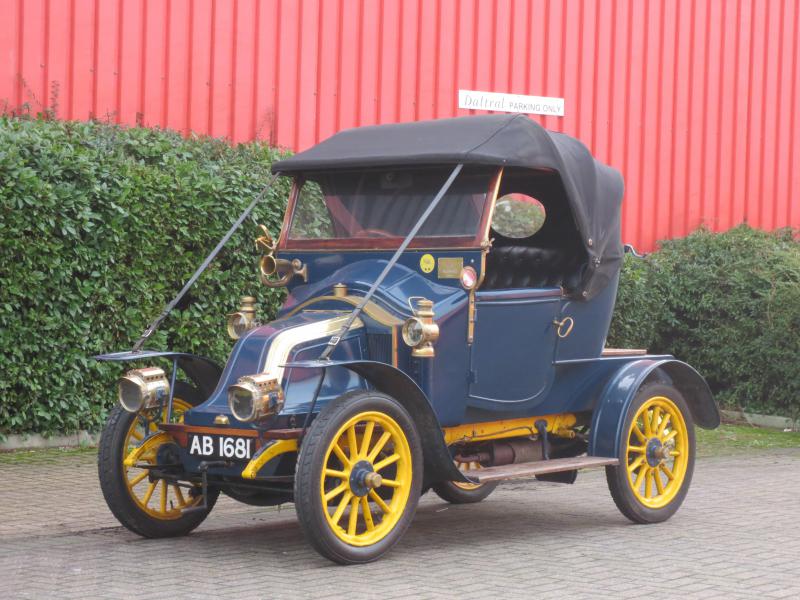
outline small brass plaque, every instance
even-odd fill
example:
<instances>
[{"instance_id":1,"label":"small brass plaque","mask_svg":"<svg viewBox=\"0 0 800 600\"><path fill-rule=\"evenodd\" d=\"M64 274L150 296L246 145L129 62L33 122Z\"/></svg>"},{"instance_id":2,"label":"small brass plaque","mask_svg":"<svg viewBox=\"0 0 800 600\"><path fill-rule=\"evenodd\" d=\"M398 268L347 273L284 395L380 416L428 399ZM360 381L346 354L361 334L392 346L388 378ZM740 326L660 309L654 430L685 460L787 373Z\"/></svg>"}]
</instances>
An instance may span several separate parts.
<instances>
[{"instance_id":1,"label":"small brass plaque","mask_svg":"<svg viewBox=\"0 0 800 600\"><path fill-rule=\"evenodd\" d=\"M463 257L444 257L438 259L438 264L437 277L440 279L459 279L463 266Z\"/></svg>"}]
</instances>

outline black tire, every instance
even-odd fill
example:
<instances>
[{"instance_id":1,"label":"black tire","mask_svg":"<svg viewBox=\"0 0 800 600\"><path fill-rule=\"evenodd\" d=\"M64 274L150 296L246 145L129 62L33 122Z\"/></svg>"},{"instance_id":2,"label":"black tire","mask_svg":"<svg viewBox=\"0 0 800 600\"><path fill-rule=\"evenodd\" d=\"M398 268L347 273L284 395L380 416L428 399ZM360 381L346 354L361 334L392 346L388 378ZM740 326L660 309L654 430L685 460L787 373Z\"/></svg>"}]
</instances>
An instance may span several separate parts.
<instances>
[{"instance_id":1,"label":"black tire","mask_svg":"<svg viewBox=\"0 0 800 600\"><path fill-rule=\"evenodd\" d=\"M378 392L356 390L342 395L323 409L313 422L301 444L297 464L294 488L295 505L300 525L306 539L321 555L338 564L359 564L374 561L382 556L398 543L413 519L422 488L423 476L423 456L420 440L412 418L402 405L389 396ZM368 545L353 545L343 540L341 535L337 535L329 523L329 509L339 498L324 502L321 496L320 487L326 462L330 457L329 450L337 439L337 433L352 419L368 411L388 416L400 429L408 445L410 460L410 482L402 510L397 521L382 538ZM342 505L346 495L358 496L354 488L348 487L342 494ZM386 501L385 491L379 494ZM370 521L376 516L370 511ZM376 514L383 519L382 513Z\"/></svg>"},{"instance_id":2,"label":"black tire","mask_svg":"<svg viewBox=\"0 0 800 600\"><path fill-rule=\"evenodd\" d=\"M432 488L437 495L443 500L452 504L467 504L480 502L490 495L496 488L500 482L492 482L480 484L465 484L458 482L448 481L434 483ZM480 468L479 463L455 463L462 470Z\"/></svg>"},{"instance_id":3,"label":"black tire","mask_svg":"<svg viewBox=\"0 0 800 600\"><path fill-rule=\"evenodd\" d=\"M110 414L101 436L98 454L98 469L101 489L109 509L123 526L142 537L153 538L172 537L186 535L202 523L214 505L219 493L217 489L209 488L207 501L209 509L188 513L177 518L163 519L156 518L146 512L134 501L128 488L123 462L127 435L137 416L124 410L119 406L115 406ZM199 404L202 400L197 390L186 382L175 382L175 398L183 400L192 406Z\"/></svg>"},{"instance_id":4,"label":"black tire","mask_svg":"<svg viewBox=\"0 0 800 600\"><path fill-rule=\"evenodd\" d=\"M689 489L694 469L696 444L694 425L691 413L685 400L679 391L672 386L662 383L654 383L643 386L638 392L628 410L622 432L631 432L631 423L648 400L658 397L668 398L680 412L685 425L685 449L688 455L681 468L682 476L678 487L664 494L665 505L656 507L646 506L634 491L635 484L630 483L628 475L628 465L634 467L632 457L628 449L628 439L624 434L620 443L619 466L606 467L606 476L611 495L617 507L623 515L633 522L639 524L648 524L662 522L668 519L676 512L683 502ZM645 474L644 492L646 496L649 484ZM663 483L664 479L657 466L654 470ZM645 461L650 460L650 454L645 452ZM655 490L655 479L649 490ZM636 442L646 447L647 442ZM665 485L670 486L671 481L667 479ZM653 502L659 501L657 495ZM630 434L630 439L636 439ZM675 468L676 462L671 467Z\"/></svg>"}]
</instances>

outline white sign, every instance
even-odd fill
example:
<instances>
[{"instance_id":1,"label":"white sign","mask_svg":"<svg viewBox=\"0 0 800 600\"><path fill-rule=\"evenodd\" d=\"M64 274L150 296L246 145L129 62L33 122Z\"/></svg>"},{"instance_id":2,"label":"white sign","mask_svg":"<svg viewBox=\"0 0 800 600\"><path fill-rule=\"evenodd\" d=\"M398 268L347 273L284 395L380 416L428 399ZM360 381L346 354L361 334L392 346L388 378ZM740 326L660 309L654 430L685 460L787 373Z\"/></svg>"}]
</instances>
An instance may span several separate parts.
<instances>
[{"instance_id":1,"label":"white sign","mask_svg":"<svg viewBox=\"0 0 800 600\"><path fill-rule=\"evenodd\" d=\"M458 97L458 107L464 109L496 111L557 116L564 116L564 98L559 98L500 93L464 90L459 90Z\"/></svg>"}]
</instances>

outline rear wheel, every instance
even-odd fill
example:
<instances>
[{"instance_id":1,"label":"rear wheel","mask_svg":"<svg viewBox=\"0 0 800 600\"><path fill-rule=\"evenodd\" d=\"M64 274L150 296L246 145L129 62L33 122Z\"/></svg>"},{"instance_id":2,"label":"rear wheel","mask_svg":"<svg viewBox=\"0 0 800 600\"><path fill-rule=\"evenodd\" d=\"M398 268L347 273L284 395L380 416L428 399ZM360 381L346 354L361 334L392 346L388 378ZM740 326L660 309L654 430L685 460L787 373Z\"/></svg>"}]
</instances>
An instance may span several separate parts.
<instances>
[{"instance_id":1,"label":"rear wheel","mask_svg":"<svg viewBox=\"0 0 800 600\"><path fill-rule=\"evenodd\" d=\"M166 408L160 417L153 411L133 414L117 405L111 412L101 437L98 454L98 466L101 489L109 508L121 524L138 535L153 538L185 535L198 526L205 518L217 499L218 490L208 489L208 510L183 514L184 509L200 505L202 501L201 489L197 486L188 488L151 476L149 466L156 465L158 454L173 451L166 446L174 442L165 434L157 434L156 422L166 420ZM196 389L183 382L176 382L173 404L173 421L181 422L185 411L202 401ZM134 466L124 465L125 458L137 448L142 449Z\"/></svg>"},{"instance_id":2,"label":"rear wheel","mask_svg":"<svg viewBox=\"0 0 800 600\"><path fill-rule=\"evenodd\" d=\"M295 476L295 505L300 524L306 538L318 552L330 560L342 564L366 563L378 559L398 542L413 519L422 486L422 452L418 434L410 415L399 403L389 396L375 392L356 391L345 394L327 406L313 422L301 445Z\"/></svg>"},{"instance_id":3,"label":"rear wheel","mask_svg":"<svg viewBox=\"0 0 800 600\"><path fill-rule=\"evenodd\" d=\"M695 454L695 435L692 417L685 400L678 390L669 385L659 383L645 386L638 393L628 410L624 430L626 434L620 445L619 466L606 468L606 475L611 495L620 511L629 519L637 523L654 523L664 521L676 512L684 500L689 488L694 468Z\"/></svg>"},{"instance_id":4,"label":"rear wheel","mask_svg":"<svg viewBox=\"0 0 800 600\"><path fill-rule=\"evenodd\" d=\"M496 488L500 482L492 482L479 484L453 481L447 481L438 483L433 486L433 490L441 499L453 504L464 504L480 502L490 495ZM483 467L479 462L467 462L469 463L456 462L457 468L461 471L475 470Z\"/></svg>"}]
</instances>

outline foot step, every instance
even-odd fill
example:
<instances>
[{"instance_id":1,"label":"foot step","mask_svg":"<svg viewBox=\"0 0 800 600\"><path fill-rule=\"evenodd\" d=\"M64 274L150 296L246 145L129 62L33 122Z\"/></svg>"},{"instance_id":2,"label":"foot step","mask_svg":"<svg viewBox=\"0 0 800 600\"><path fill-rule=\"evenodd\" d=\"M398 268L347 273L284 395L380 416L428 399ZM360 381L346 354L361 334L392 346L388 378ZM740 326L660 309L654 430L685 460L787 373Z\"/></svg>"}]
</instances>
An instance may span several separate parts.
<instances>
[{"instance_id":1,"label":"foot step","mask_svg":"<svg viewBox=\"0 0 800 600\"><path fill-rule=\"evenodd\" d=\"M588 456L575 457L545 460L483 468L465 471L464 474L472 479L477 483L482 483L513 479L528 478L537 475L568 471L577 469L594 468L618 464L619 460L615 458Z\"/></svg>"}]
</instances>

